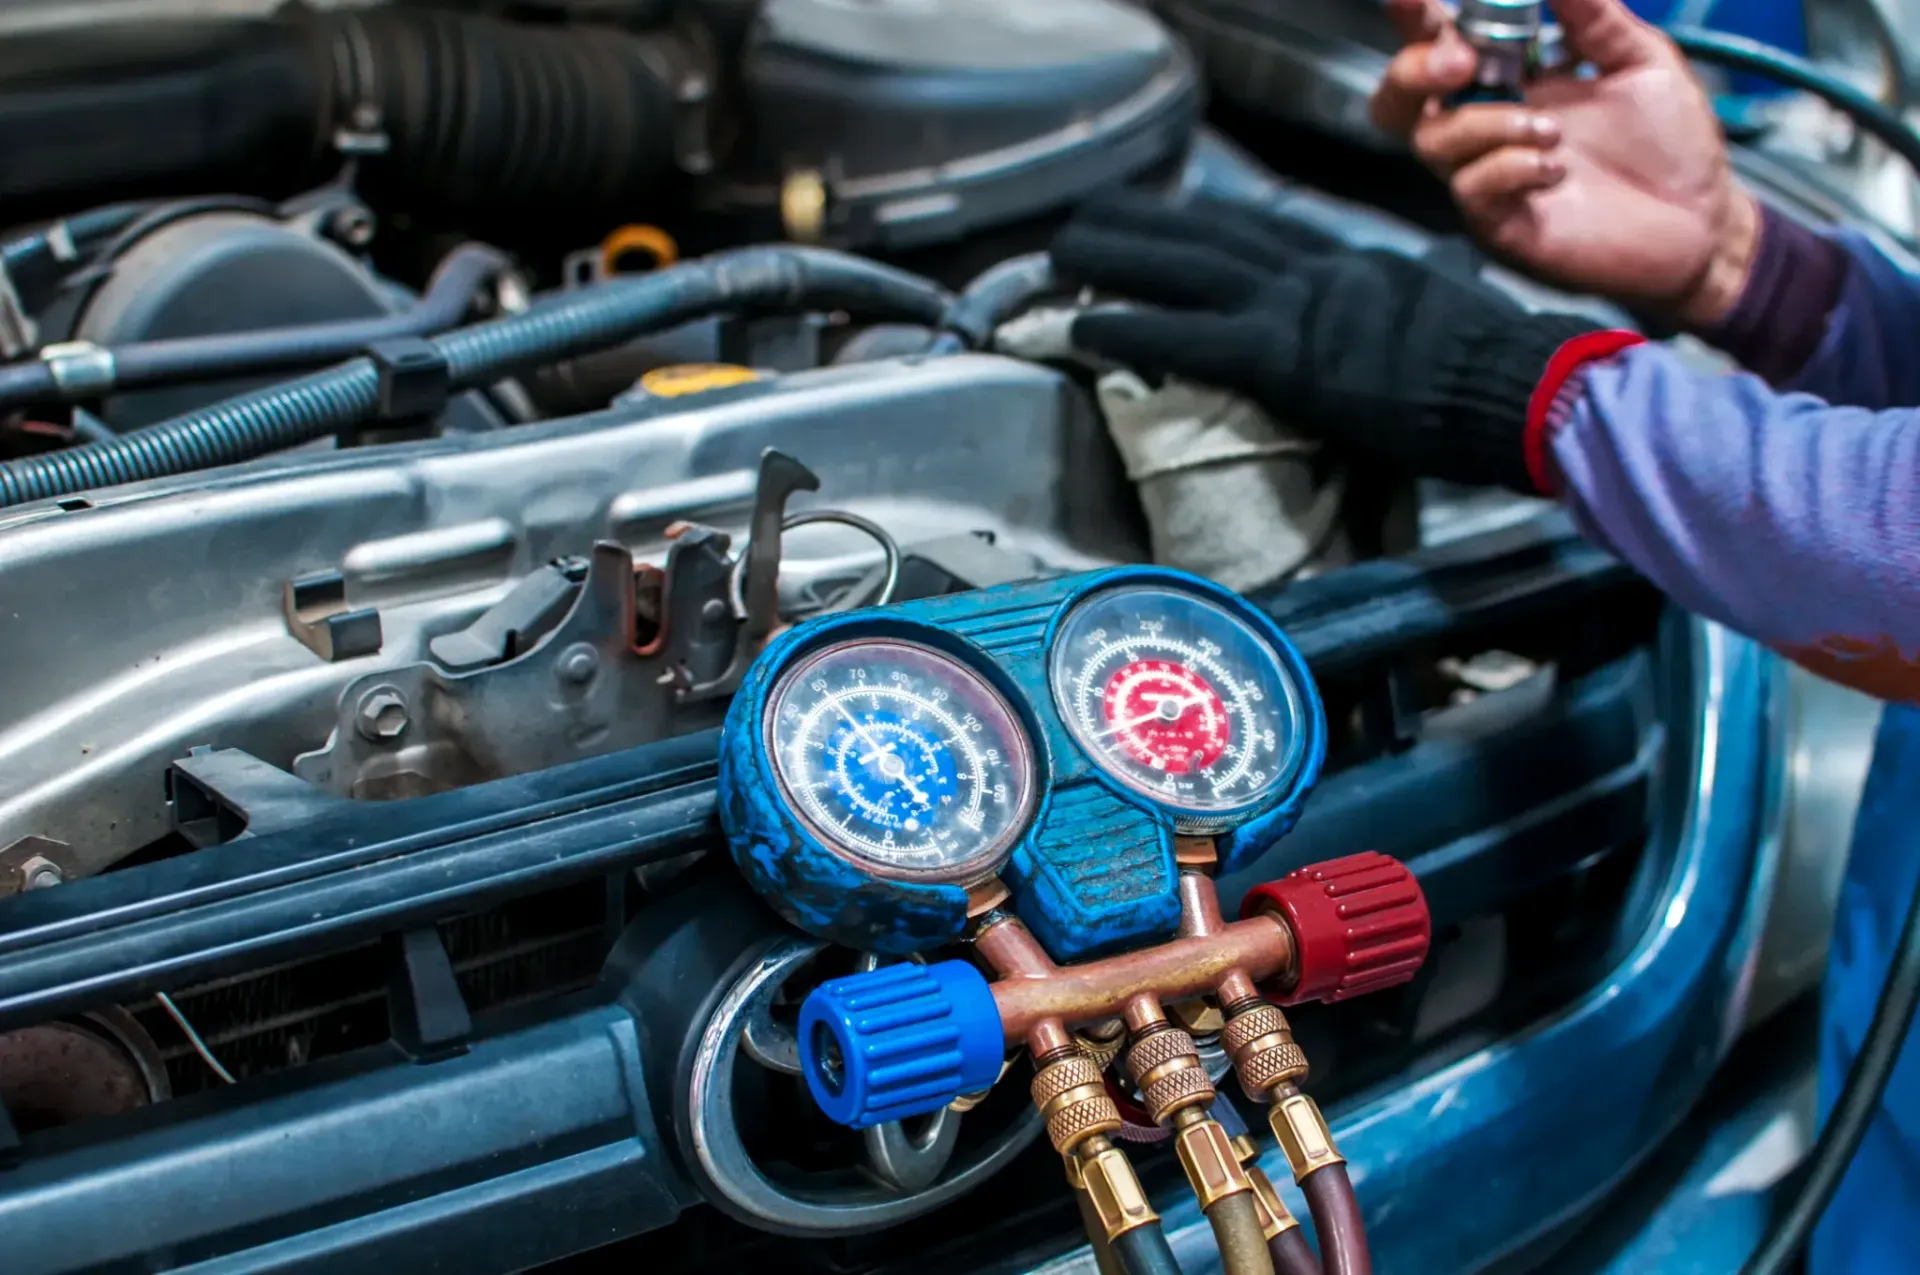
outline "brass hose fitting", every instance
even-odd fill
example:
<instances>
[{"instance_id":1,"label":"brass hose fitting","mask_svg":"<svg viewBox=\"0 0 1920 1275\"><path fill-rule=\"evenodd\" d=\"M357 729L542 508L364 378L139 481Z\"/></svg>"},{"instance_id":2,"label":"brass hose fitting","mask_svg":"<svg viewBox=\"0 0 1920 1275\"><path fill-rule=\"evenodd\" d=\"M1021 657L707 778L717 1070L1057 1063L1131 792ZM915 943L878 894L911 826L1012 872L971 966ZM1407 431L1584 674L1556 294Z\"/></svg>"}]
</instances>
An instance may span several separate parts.
<instances>
[{"instance_id":1,"label":"brass hose fitting","mask_svg":"<svg viewBox=\"0 0 1920 1275\"><path fill-rule=\"evenodd\" d=\"M1314 1100L1289 1083L1275 1089L1268 1114L1269 1122L1297 1183L1301 1183L1316 1170L1347 1163L1338 1150L1327 1122Z\"/></svg>"},{"instance_id":2,"label":"brass hose fitting","mask_svg":"<svg viewBox=\"0 0 1920 1275\"><path fill-rule=\"evenodd\" d=\"M1070 1155L1086 1140L1118 1130L1124 1122L1102 1079L1102 1070L1094 1061L1077 1052L1061 1056L1041 1067L1031 1084L1032 1099L1045 1120L1049 1138L1061 1155Z\"/></svg>"},{"instance_id":3,"label":"brass hose fitting","mask_svg":"<svg viewBox=\"0 0 1920 1275\"><path fill-rule=\"evenodd\" d=\"M1076 1188L1082 1191L1109 1243L1131 1231L1159 1220L1126 1156L1102 1134L1087 1135L1070 1157L1070 1177L1077 1177Z\"/></svg>"},{"instance_id":4,"label":"brass hose fitting","mask_svg":"<svg viewBox=\"0 0 1920 1275\"><path fill-rule=\"evenodd\" d=\"M1148 1027L1136 1037L1126 1059L1127 1074L1141 1093L1143 1104L1155 1122L1174 1128L1176 1153L1204 1212L1228 1196L1253 1190L1223 1127L1207 1113L1216 1093L1189 1033L1162 1021Z\"/></svg>"},{"instance_id":5,"label":"brass hose fitting","mask_svg":"<svg viewBox=\"0 0 1920 1275\"><path fill-rule=\"evenodd\" d=\"M1255 1101L1265 1102L1278 1086L1297 1083L1307 1076L1309 1067L1306 1057L1295 1041L1284 1013L1277 1007L1262 1001L1231 1012L1222 1036L1222 1043L1232 1059L1244 1091Z\"/></svg>"},{"instance_id":6,"label":"brass hose fitting","mask_svg":"<svg viewBox=\"0 0 1920 1275\"><path fill-rule=\"evenodd\" d=\"M1136 1036L1126 1058L1126 1072L1140 1093L1143 1104L1154 1122L1165 1126L1178 1111L1196 1107L1205 1110L1216 1094L1191 1035L1162 1021Z\"/></svg>"},{"instance_id":7,"label":"brass hose fitting","mask_svg":"<svg viewBox=\"0 0 1920 1275\"><path fill-rule=\"evenodd\" d=\"M1203 1212L1208 1212L1222 1199L1254 1190L1252 1182L1240 1161L1224 1128L1201 1107L1189 1106L1173 1114L1176 1152Z\"/></svg>"}]
</instances>

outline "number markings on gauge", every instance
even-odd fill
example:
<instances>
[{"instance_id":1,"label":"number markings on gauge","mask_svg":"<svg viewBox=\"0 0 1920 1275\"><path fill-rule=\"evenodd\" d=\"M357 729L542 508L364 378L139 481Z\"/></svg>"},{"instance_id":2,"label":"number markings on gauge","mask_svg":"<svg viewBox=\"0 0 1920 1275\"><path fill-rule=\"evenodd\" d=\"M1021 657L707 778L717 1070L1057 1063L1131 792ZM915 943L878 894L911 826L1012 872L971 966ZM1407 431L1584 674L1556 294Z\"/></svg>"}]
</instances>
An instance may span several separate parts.
<instances>
[{"instance_id":1,"label":"number markings on gauge","mask_svg":"<svg viewBox=\"0 0 1920 1275\"><path fill-rule=\"evenodd\" d=\"M1049 668L1056 704L1078 743L1110 777L1177 810L1193 813L1195 827L1210 821L1204 816L1246 807L1271 792L1289 770L1292 761L1282 753L1295 747L1298 696L1272 647L1251 626L1218 605L1178 589L1156 586L1124 586L1090 597L1070 615L1056 635Z\"/></svg>"},{"instance_id":2,"label":"number markings on gauge","mask_svg":"<svg viewBox=\"0 0 1920 1275\"><path fill-rule=\"evenodd\" d=\"M1075 714L1084 737L1100 742L1109 753L1117 746L1134 761L1164 775L1164 785L1177 788L1179 775L1196 775L1216 798L1226 794L1246 777L1254 762L1254 749L1233 747L1234 721L1252 722L1255 712L1246 685L1196 644L1162 637L1153 642L1154 658L1140 658L1139 643L1116 639L1092 648L1072 689ZM1212 769L1222 759L1233 763L1223 770ZM1124 662L1115 669L1115 656Z\"/></svg>"},{"instance_id":3,"label":"number markings on gauge","mask_svg":"<svg viewBox=\"0 0 1920 1275\"><path fill-rule=\"evenodd\" d=\"M829 648L782 682L770 741L780 778L801 816L842 850L881 870L910 874L963 875L1005 849L1033 794L1032 755L1014 715L983 680L938 652L904 643L874 641Z\"/></svg>"}]
</instances>

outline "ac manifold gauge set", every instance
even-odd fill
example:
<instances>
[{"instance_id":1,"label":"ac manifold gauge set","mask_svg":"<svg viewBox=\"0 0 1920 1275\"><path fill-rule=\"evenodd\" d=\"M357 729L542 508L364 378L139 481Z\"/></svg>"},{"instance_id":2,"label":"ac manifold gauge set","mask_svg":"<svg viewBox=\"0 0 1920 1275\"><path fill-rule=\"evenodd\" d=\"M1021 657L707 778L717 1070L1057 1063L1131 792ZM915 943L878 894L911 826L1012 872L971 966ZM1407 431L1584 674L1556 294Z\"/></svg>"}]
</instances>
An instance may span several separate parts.
<instances>
[{"instance_id":1,"label":"ac manifold gauge set","mask_svg":"<svg viewBox=\"0 0 1920 1275\"><path fill-rule=\"evenodd\" d=\"M1352 1185L1325 1119L1301 1086L1309 1070L1282 1007L1352 997L1409 981L1427 955L1432 927L1420 885L1400 862L1369 852L1301 869L1247 893L1238 920L1223 917L1214 876L1246 865L1292 827L1321 771L1328 741L1324 708L1304 660L1274 623L1230 592L1175 570L1129 567L817 618L782 635L756 662L732 706L723 735L719 803L731 853L746 878L789 921L812 935L892 962L819 985L800 1007L799 1042L807 1088L827 1117L859 1129L974 1102L1029 1056L1032 1093L1106 1265L1138 1273L1178 1269L1122 1144L1144 1131L1171 1141L1231 1271L1319 1272L1323 1266L1257 1162L1257 1148L1217 1089L1194 1033L1216 1035L1248 1097L1262 1106L1310 1207L1326 1271L1365 1272L1369 1263Z\"/></svg>"}]
</instances>

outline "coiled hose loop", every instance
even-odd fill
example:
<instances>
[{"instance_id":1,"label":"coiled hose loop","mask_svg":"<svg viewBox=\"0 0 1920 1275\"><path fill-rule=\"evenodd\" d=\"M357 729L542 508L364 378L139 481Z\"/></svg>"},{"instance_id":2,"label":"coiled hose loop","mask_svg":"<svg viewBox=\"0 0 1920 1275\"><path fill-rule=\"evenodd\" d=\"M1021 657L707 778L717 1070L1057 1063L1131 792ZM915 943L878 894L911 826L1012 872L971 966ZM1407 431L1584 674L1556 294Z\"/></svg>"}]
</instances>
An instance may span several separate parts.
<instances>
[{"instance_id":1,"label":"coiled hose loop","mask_svg":"<svg viewBox=\"0 0 1920 1275\"><path fill-rule=\"evenodd\" d=\"M936 323L952 300L943 289L923 278L831 250L768 246L731 252L635 278L622 279L543 301L521 315L448 333L428 342L447 364L450 392L463 391L533 366L606 348L647 333L727 310L831 309L928 325ZM364 425L379 407L381 376L371 359L357 358L337 367L215 404L106 442L0 464L0 508L244 461Z\"/></svg>"}]
</instances>

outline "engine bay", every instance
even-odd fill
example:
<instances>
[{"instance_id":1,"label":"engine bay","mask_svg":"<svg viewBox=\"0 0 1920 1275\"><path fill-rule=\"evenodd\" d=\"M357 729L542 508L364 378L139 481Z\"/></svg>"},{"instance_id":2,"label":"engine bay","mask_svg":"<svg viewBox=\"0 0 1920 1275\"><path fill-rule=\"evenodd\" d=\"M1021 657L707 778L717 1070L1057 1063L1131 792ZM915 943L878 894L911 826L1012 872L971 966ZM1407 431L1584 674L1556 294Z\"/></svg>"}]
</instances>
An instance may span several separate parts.
<instances>
[{"instance_id":1,"label":"engine bay","mask_svg":"<svg viewBox=\"0 0 1920 1275\"><path fill-rule=\"evenodd\" d=\"M1543 504L1355 470L1243 400L1080 358L1061 333L1090 298L1056 284L1041 248L1073 203L1114 183L1286 208L1359 245L1442 251L1436 230L1284 178L1202 122L1203 69L1149 8L1121 0L387 4L26 32L0 45L0 118L34 140L0 170L15 228L0 247L0 963L0 1223L15 1270L558 1270L581 1253L643 1255L651 1270L1028 1271L1081 1246L1080 1198L1116 1238L1159 1205L1185 1259L1172 1196L1257 1201L1267 1241L1307 1218L1324 1246L1365 1212L1383 1268L1421 1251L1420 1197L1501 1136L1490 1097L1458 1144L1397 1169L1377 1154L1387 1098L1575 1007L1677 896L1722 940L1744 907L1732 885L1699 886L1702 857L1756 854L1735 806L1762 783L1767 677L1754 650L1680 614ZM929 1046L861 1015L865 996L911 998L966 1028L906 1078L870 1060ZM1456 1240L1477 1264L1534 1221L1489 1216ZM1377 900L1381 931L1313 911L1342 890ZM1527 304L1608 311L1472 263ZM1701 1005L1732 984L1695 953ZM1672 1013L1673 1032L1713 1034L1712 1014ZM1709 763L1733 777L1709 800L1695 781ZM1302 1186L1346 1174L1345 1205Z\"/></svg>"}]
</instances>

